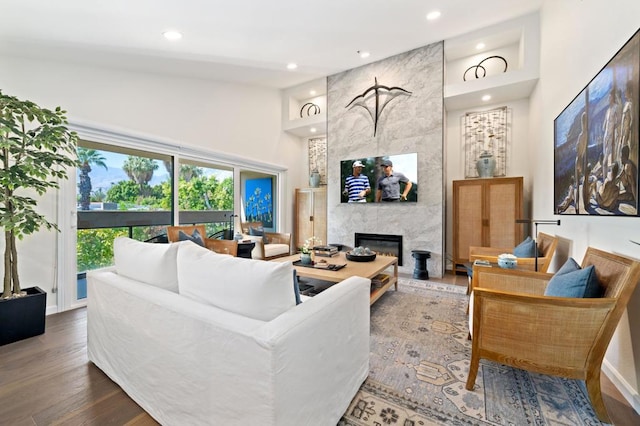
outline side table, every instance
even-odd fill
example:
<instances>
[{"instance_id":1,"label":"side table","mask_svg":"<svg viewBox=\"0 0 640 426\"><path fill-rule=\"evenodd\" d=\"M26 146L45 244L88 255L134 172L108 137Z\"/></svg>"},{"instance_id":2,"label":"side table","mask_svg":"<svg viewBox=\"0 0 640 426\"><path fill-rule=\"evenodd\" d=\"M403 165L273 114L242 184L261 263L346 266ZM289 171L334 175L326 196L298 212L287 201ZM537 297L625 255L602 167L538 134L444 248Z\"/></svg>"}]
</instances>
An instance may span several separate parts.
<instances>
[{"instance_id":1,"label":"side table","mask_svg":"<svg viewBox=\"0 0 640 426\"><path fill-rule=\"evenodd\" d=\"M238 241L238 244L237 257L247 258L250 259L252 258L251 253L253 249L255 246L255 242L249 241L245 242L241 241Z\"/></svg>"}]
</instances>

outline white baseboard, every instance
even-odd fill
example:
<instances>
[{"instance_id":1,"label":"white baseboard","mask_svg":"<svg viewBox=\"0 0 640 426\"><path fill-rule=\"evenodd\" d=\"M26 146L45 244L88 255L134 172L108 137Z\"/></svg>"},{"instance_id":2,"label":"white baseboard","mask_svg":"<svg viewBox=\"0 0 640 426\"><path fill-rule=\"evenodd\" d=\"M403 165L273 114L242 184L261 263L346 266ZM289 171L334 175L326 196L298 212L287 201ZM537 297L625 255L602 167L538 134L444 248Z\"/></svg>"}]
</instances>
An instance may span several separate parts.
<instances>
[{"instance_id":1,"label":"white baseboard","mask_svg":"<svg viewBox=\"0 0 640 426\"><path fill-rule=\"evenodd\" d=\"M620 392L625 399L638 414L640 414L640 396L636 390L631 387L628 383L605 359L602 365L602 372L604 372L614 385Z\"/></svg>"}]
</instances>

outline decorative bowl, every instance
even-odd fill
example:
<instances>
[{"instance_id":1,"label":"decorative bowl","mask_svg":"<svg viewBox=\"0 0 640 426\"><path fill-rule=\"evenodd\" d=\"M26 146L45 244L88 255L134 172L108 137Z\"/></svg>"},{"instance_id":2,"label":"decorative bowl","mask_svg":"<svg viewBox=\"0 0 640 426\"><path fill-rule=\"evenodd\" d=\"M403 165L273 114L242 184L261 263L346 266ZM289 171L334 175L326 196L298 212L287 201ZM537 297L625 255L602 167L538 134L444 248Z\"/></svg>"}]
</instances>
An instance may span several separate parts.
<instances>
[{"instance_id":1,"label":"decorative bowl","mask_svg":"<svg viewBox=\"0 0 640 426\"><path fill-rule=\"evenodd\" d=\"M517 257L512 254L502 254L498 256L498 263L499 267L508 269L512 269L516 267L517 263Z\"/></svg>"},{"instance_id":2,"label":"decorative bowl","mask_svg":"<svg viewBox=\"0 0 640 426\"><path fill-rule=\"evenodd\" d=\"M345 255L347 259L348 260L356 262L369 262L375 260L376 256L376 253L374 252L370 254L354 254L351 252L346 252Z\"/></svg>"}]
</instances>

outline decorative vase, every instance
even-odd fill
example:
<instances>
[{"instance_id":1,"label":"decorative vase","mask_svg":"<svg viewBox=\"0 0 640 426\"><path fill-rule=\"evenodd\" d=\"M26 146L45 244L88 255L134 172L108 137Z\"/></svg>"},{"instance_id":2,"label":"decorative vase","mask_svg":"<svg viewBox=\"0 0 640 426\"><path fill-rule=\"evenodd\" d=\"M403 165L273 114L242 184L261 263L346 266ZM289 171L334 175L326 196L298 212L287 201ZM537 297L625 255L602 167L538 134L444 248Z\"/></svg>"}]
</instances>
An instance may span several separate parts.
<instances>
[{"instance_id":1,"label":"decorative vase","mask_svg":"<svg viewBox=\"0 0 640 426\"><path fill-rule=\"evenodd\" d=\"M319 170L315 169L311 172L309 181L311 187L315 188L319 187L320 183L320 175Z\"/></svg>"},{"instance_id":2,"label":"decorative vase","mask_svg":"<svg viewBox=\"0 0 640 426\"><path fill-rule=\"evenodd\" d=\"M302 264L304 264L308 265L312 264L312 260L311 255L310 253L301 253L300 258Z\"/></svg>"},{"instance_id":3,"label":"decorative vase","mask_svg":"<svg viewBox=\"0 0 640 426\"><path fill-rule=\"evenodd\" d=\"M492 153L487 151L483 151L479 159L476 163L476 167L478 174L480 178L490 178L494 176L496 165L496 161Z\"/></svg>"}]
</instances>

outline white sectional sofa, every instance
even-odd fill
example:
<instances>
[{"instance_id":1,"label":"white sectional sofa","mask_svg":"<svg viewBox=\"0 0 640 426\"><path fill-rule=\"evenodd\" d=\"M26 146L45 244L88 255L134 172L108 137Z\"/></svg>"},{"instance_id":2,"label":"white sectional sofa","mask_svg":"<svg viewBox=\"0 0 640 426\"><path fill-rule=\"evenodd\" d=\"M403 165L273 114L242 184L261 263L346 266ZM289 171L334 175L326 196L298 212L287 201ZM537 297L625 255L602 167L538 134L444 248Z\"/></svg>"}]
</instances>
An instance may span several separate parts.
<instances>
[{"instance_id":1,"label":"white sectional sofa","mask_svg":"<svg viewBox=\"0 0 640 426\"><path fill-rule=\"evenodd\" d=\"M191 242L168 244L150 244L122 238L115 241L115 267L88 273L88 357L156 420L164 425L336 425L368 374L369 364L369 279L352 277L297 305L293 289L293 269L291 264L236 258L211 252Z\"/></svg>"}]
</instances>

